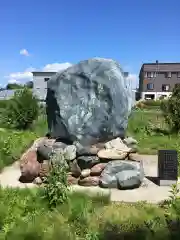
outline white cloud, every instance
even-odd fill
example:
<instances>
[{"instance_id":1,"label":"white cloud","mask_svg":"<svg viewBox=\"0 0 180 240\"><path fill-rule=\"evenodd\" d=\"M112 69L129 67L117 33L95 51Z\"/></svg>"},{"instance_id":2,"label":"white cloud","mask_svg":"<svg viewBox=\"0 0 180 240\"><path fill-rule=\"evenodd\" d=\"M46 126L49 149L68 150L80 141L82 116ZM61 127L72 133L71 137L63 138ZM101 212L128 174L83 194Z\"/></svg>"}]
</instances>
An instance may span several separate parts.
<instances>
[{"instance_id":1,"label":"white cloud","mask_svg":"<svg viewBox=\"0 0 180 240\"><path fill-rule=\"evenodd\" d=\"M11 84L16 84L14 83L18 84L21 83L15 79L11 79L7 82Z\"/></svg>"},{"instance_id":2,"label":"white cloud","mask_svg":"<svg viewBox=\"0 0 180 240\"><path fill-rule=\"evenodd\" d=\"M132 81L135 82L138 80L138 76L136 74L132 74L130 73L127 78L127 79Z\"/></svg>"},{"instance_id":3,"label":"white cloud","mask_svg":"<svg viewBox=\"0 0 180 240\"><path fill-rule=\"evenodd\" d=\"M5 77L8 79L8 83L24 83L28 81L32 81L33 79L32 71L48 71L46 72L60 71L65 69L71 66L72 64L67 62L65 63L56 63L48 64L44 66L40 69L37 69L32 67L28 68L23 72L16 72L12 73ZM132 86L135 88L138 82L138 76L137 74L129 73L129 76L126 78L131 81L132 81Z\"/></svg>"},{"instance_id":4,"label":"white cloud","mask_svg":"<svg viewBox=\"0 0 180 240\"><path fill-rule=\"evenodd\" d=\"M30 56L30 55L27 49L21 49L20 51L20 55L27 56L27 57Z\"/></svg>"},{"instance_id":5,"label":"white cloud","mask_svg":"<svg viewBox=\"0 0 180 240\"><path fill-rule=\"evenodd\" d=\"M31 67L27 69L23 72L16 72L12 73L7 76L4 77L8 79L8 83L14 83L16 80L16 84L18 82L24 83L28 81L32 81L33 79L32 71L45 71L49 72L54 71L60 71L65 69L71 66L72 64L68 63L56 63L48 64L43 67L39 70L35 68Z\"/></svg>"},{"instance_id":6,"label":"white cloud","mask_svg":"<svg viewBox=\"0 0 180 240\"><path fill-rule=\"evenodd\" d=\"M133 89L136 89L138 85L138 75L137 74L129 73L129 77L128 75L127 80L129 80Z\"/></svg>"},{"instance_id":7,"label":"white cloud","mask_svg":"<svg viewBox=\"0 0 180 240\"><path fill-rule=\"evenodd\" d=\"M67 62L65 63L57 63L49 64L45 65L42 69L42 71L49 71L47 72L52 71L60 71L65 69L71 66L73 64L71 64Z\"/></svg>"}]
</instances>

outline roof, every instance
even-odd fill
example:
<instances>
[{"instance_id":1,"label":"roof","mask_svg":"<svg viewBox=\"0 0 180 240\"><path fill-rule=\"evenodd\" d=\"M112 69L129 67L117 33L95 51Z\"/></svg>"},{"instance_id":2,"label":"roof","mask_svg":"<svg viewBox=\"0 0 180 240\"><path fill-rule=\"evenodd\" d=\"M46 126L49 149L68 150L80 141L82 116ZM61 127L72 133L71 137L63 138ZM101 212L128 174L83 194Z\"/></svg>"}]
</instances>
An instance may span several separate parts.
<instances>
[{"instance_id":1,"label":"roof","mask_svg":"<svg viewBox=\"0 0 180 240\"><path fill-rule=\"evenodd\" d=\"M152 71L167 72L180 72L180 63L162 63L158 62L156 63L144 63L141 68L141 71Z\"/></svg>"},{"instance_id":2,"label":"roof","mask_svg":"<svg viewBox=\"0 0 180 240\"><path fill-rule=\"evenodd\" d=\"M33 71L32 74L40 74L38 73L49 74L47 73L51 74L54 74L58 72L52 71Z\"/></svg>"}]
</instances>

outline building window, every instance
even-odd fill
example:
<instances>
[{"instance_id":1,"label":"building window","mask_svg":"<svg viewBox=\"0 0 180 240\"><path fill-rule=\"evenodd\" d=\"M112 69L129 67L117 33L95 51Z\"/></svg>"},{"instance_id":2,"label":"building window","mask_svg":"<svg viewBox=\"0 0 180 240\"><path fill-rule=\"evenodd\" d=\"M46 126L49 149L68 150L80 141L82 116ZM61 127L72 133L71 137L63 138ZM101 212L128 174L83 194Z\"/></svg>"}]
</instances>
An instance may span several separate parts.
<instances>
[{"instance_id":1,"label":"building window","mask_svg":"<svg viewBox=\"0 0 180 240\"><path fill-rule=\"evenodd\" d=\"M147 72L147 77L150 78L151 78L151 72Z\"/></svg>"},{"instance_id":2,"label":"building window","mask_svg":"<svg viewBox=\"0 0 180 240\"><path fill-rule=\"evenodd\" d=\"M170 89L170 85L166 84L163 84L162 87L162 91L169 91Z\"/></svg>"},{"instance_id":3,"label":"building window","mask_svg":"<svg viewBox=\"0 0 180 240\"><path fill-rule=\"evenodd\" d=\"M167 72L167 74L166 72L167 78L171 78L171 72Z\"/></svg>"},{"instance_id":4,"label":"building window","mask_svg":"<svg viewBox=\"0 0 180 240\"><path fill-rule=\"evenodd\" d=\"M147 72L145 72L144 75L145 78L147 78Z\"/></svg>"},{"instance_id":5,"label":"building window","mask_svg":"<svg viewBox=\"0 0 180 240\"><path fill-rule=\"evenodd\" d=\"M180 78L180 72L178 72L177 75L178 78Z\"/></svg>"},{"instance_id":6,"label":"building window","mask_svg":"<svg viewBox=\"0 0 180 240\"><path fill-rule=\"evenodd\" d=\"M147 77L149 78L153 78L154 76L154 72L147 72Z\"/></svg>"},{"instance_id":7,"label":"building window","mask_svg":"<svg viewBox=\"0 0 180 240\"><path fill-rule=\"evenodd\" d=\"M154 88L154 84L152 83L148 83L147 86L148 91L149 90L153 90Z\"/></svg>"},{"instance_id":8,"label":"building window","mask_svg":"<svg viewBox=\"0 0 180 240\"><path fill-rule=\"evenodd\" d=\"M51 78L44 78L44 81L46 82Z\"/></svg>"}]
</instances>

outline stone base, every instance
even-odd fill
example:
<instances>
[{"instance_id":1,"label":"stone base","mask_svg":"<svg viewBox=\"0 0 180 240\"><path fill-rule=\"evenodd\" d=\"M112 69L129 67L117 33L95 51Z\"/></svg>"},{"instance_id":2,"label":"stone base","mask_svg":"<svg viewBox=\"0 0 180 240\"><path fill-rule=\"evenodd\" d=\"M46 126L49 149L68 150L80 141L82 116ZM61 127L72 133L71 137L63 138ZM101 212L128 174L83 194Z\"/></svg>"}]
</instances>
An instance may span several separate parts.
<instances>
[{"instance_id":1,"label":"stone base","mask_svg":"<svg viewBox=\"0 0 180 240\"><path fill-rule=\"evenodd\" d=\"M159 186L172 186L173 184L177 184L177 180L159 180L158 183Z\"/></svg>"}]
</instances>

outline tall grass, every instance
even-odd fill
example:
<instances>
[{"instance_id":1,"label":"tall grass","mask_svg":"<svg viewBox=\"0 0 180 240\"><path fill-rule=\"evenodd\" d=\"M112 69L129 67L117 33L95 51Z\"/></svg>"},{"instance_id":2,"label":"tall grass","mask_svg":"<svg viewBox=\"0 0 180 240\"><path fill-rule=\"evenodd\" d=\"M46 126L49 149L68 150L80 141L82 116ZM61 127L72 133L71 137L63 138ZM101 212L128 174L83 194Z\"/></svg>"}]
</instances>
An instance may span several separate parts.
<instances>
[{"instance_id":1,"label":"tall grass","mask_svg":"<svg viewBox=\"0 0 180 240\"><path fill-rule=\"evenodd\" d=\"M66 240L78 240L82 239L86 240L125 239L171 239L172 229L169 231L165 216L165 210L157 206L144 203L130 204L121 203L119 204L109 203L109 199L107 197L95 198L90 198L89 196L78 193L69 194L69 201L64 204L60 204L54 209L50 210L46 202L42 199L40 190L27 190L8 189L4 190L0 189L0 239L9 240L34 239L51 240L49 239L57 240L61 239ZM175 219L179 216L170 209L168 214L172 214L171 219ZM180 237L179 233L180 231L177 227L175 233L175 237Z\"/></svg>"}]
</instances>

